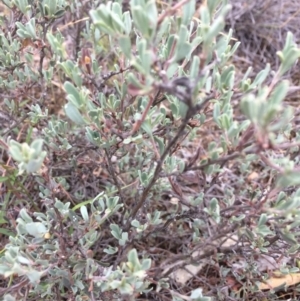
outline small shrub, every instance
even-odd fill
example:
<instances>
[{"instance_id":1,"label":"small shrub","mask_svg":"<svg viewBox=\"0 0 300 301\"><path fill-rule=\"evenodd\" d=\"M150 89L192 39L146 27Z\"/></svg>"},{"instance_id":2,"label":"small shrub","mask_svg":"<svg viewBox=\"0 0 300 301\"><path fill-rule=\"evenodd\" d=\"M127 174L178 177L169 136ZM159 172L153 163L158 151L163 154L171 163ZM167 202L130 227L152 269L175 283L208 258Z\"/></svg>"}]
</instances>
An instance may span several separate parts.
<instances>
[{"instance_id":1,"label":"small shrub","mask_svg":"<svg viewBox=\"0 0 300 301\"><path fill-rule=\"evenodd\" d=\"M232 37L232 31L225 31L225 19L232 6L221 0L208 1L197 7L196 1L181 1L172 6L152 0L131 0L129 6L123 1L53 1L5 0L0 37L0 90L2 94L1 116L4 126L1 130L2 161L1 172L2 205L0 219L5 245L0 257L0 273L3 277L1 293L5 300L35 300L39 298L46 300L137 300L141 298L152 300L236 300L253 296L275 296L272 291L263 292L260 283L264 283L270 270L276 269L286 274L299 270L291 258L298 249L300 175L298 166L299 136L294 127L294 109L283 101L293 87L283 77L300 57L300 53L289 31L283 50L276 52L281 62L278 70L271 70L269 64L251 80L248 71L239 82L235 77L237 67L231 61L239 45ZM267 255L277 264L271 268L263 265Z\"/></svg>"}]
</instances>

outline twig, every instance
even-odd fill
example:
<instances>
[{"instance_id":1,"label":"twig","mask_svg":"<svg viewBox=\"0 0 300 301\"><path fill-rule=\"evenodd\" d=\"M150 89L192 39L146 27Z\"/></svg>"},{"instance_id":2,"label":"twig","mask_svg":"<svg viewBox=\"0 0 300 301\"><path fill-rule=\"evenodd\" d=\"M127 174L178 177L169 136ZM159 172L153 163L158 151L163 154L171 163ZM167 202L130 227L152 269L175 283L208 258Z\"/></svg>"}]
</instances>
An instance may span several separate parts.
<instances>
[{"instance_id":1,"label":"twig","mask_svg":"<svg viewBox=\"0 0 300 301\"><path fill-rule=\"evenodd\" d=\"M225 163L228 161L230 161L239 157L243 155L243 153L237 152L234 153L220 158L214 160L210 159L208 159L208 162L200 165L199 166L189 167L191 166L186 166L182 173L184 173L188 171L201 170L202 170L214 164L220 164L224 162ZM178 176L179 174L178 172L174 172L174 173L165 174L161 174L160 177Z\"/></svg>"},{"instance_id":2,"label":"twig","mask_svg":"<svg viewBox=\"0 0 300 301\"><path fill-rule=\"evenodd\" d=\"M148 103L141 117L141 119L137 120L134 125L132 130L129 135L130 136L134 135L140 128L142 124L145 120L148 112L152 105L154 100L155 99L150 96L148 97L150 98Z\"/></svg>"},{"instance_id":3,"label":"twig","mask_svg":"<svg viewBox=\"0 0 300 301\"><path fill-rule=\"evenodd\" d=\"M163 163L170 150L177 141L182 134L187 124L188 120L186 117L185 119L182 123L176 135L170 142L166 148L159 161L156 168L153 176L150 182L146 188L144 190L142 195L140 199L132 211L125 228L125 232L129 230L131 220L135 217L139 209L141 208L145 201L151 189L154 185L156 182L160 172L162 168Z\"/></svg>"},{"instance_id":4,"label":"twig","mask_svg":"<svg viewBox=\"0 0 300 301\"><path fill-rule=\"evenodd\" d=\"M45 50L46 46L45 44L46 36L48 29L52 23L53 23L54 19L47 24L45 19L41 24L43 29L43 36L40 54L39 69L39 73L42 80L43 78L43 64L45 56Z\"/></svg>"},{"instance_id":5,"label":"twig","mask_svg":"<svg viewBox=\"0 0 300 301\"><path fill-rule=\"evenodd\" d=\"M125 227L125 231L128 231L130 227L130 223L144 203L150 191L155 184L158 178L163 166L163 163L165 159L169 153L172 148L176 143L183 133L187 125L189 120L197 111L195 111L194 107L189 107L188 111L177 133L174 138L170 141L160 159L157 165L153 176L150 182L146 188L144 190L140 199L136 205L133 209ZM198 107L198 109L201 109L201 105L203 108L205 105L211 98L206 98Z\"/></svg>"},{"instance_id":6,"label":"twig","mask_svg":"<svg viewBox=\"0 0 300 301\"><path fill-rule=\"evenodd\" d=\"M7 135L10 131L11 131L17 126L24 122L28 116L26 114L25 116L21 118L22 119L16 122L7 129L2 135L3 136Z\"/></svg>"},{"instance_id":7,"label":"twig","mask_svg":"<svg viewBox=\"0 0 300 301\"><path fill-rule=\"evenodd\" d=\"M168 15L172 15L173 14L185 4L189 2L191 0L183 0L181 1L174 6L170 8L163 13L162 13L158 19L157 23L159 26L162 22Z\"/></svg>"}]
</instances>

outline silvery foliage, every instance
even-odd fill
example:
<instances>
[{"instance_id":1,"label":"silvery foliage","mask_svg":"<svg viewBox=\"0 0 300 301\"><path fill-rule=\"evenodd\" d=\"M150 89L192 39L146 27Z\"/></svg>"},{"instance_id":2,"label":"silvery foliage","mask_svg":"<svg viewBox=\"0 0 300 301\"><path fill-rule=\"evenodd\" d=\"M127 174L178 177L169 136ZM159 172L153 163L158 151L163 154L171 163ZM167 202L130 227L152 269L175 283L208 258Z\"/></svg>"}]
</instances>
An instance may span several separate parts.
<instances>
[{"instance_id":1,"label":"silvery foliage","mask_svg":"<svg viewBox=\"0 0 300 301\"><path fill-rule=\"evenodd\" d=\"M240 103L242 111L247 118L243 121L234 120L233 103L236 88L235 67L230 61L239 43L232 43L232 32L223 33L224 19L231 7L224 0L209 1L196 12L194 0L182 4L180 17L172 16L173 11L167 9L159 13L155 0L131 0L129 11L122 12L121 1L109 2L91 10L84 34L92 41L93 53L83 51L80 62L69 58L64 45L64 38L60 32L43 31L51 22L64 14L67 6L74 7L76 1L59 1L47 0L39 1L38 6L28 0L4 1L10 8L14 5L26 16L28 21L16 23L18 36L23 40L30 39L49 44L60 71L69 79L62 84L67 96L67 103L64 108L69 124L58 119L49 121L43 132L44 143L53 148L67 150L73 148L66 137L68 130L84 130L87 140L101 151L122 145L120 152L127 153L133 145L138 168L134 168L132 175L139 180L141 186L136 203L131 211L124 214L126 221L123 225L109 224L110 233L117 243L104 250L108 254L115 254L129 246L132 239L130 233L135 233L137 240L148 228L162 224L161 213L147 214L144 225L137 218L137 214L153 191L171 187L166 179L167 175L186 171L185 161L171 155L171 151L192 118L204 125L206 118L203 109L207 104L211 105L215 124L221 132L219 147L213 142L208 148L209 160L200 161L200 166L207 176L220 172L220 164L230 149L238 149L245 158L243 168L247 168L259 151L240 145L242 134L253 125L262 149L267 149L269 142L277 144L280 131L284 131L292 116L291 108L284 108L282 103L289 90L289 82L280 80L286 71L293 65L300 55L300 51L295 45L291 32L287 36L285 48L278 53L282 63L278 71L273 71L267 66L252 82L249 78L250 70L241 81L238 88L243 94ZM31 214L22 208L17 221L16 235L11 237L0 260L0 273L6 277L25 276L25 283L32 283L32 292L42 297L51 296L53 287L57 285L62 292L67 287L77 296L77 300L83 300L92 293L97 299L103 292L112 291L131 296L150 290L147 272L152 264L146 253L142 260L135 249L130 247L123 262L115 266L106 266L104 262L93 259L93 245L101 239L102 227L108 219L124 208L118 196L114 197L103 194L74 206L53 197L49 191L41 189L41 197L48 209L45 213L38 212ZM260 215L254 229L239 229L258 249L265 250L264 237L273 233L269 221L279 216L286 229L280 230L283 238L294 246L297 240L289 230L298 225L299 221L288 225L287 221L298 216L299 190L290 196L280 193L273 208ZM12 140L7 144L11 155L18 164L20 174L24 172L37 174L47 153L42 150L43 140L37 138L30 146ZM18 69L17 54L21 46L8 35L1 34L0 61L7 67L15 67L20 79L27 77L36 82L41 76L47 83L52 81L55 69L51 63L48 70L25 68L23 75ZM275 157L273 164L278 164L278 188L299 184L300 177L291 160L280 160ZM104 35L108 37L108 42L119 62L112 64L111 74L102 77L102 66L97 65L96 56L103 50L100 38ZM214 197L203 210L217 225L224 221L218 199ZM158 89L164 94L173 117L179 126L172 127L165 107L152 106ZM168 142L154 133L161 126L170 126L174 135ZM31 108L30 117L33 124L48 116L36 105ZM105 93L102 89L106 81L118 74L122 74L122 80L113 80L114 93ZM0 86L14 90L19 82L13 78L0 78ZM186 299L204 301L210 298L202 296L202 289L197 289ZM203 204L202 194L190 201L194 207ZM120 156L119 167L123 170L129 160L127 156ZM121 120L122 133L111 120L115 118ZM237 223L243 220L244 216L232 217L231 222ZM163 279L156 288L168 287L167 280ZM193 237L194 243L199 241L200 233L195 230ZM274 78L269 85L264 82L271 72ZM13 110L15 103L6 99L5 104ZM38 24L39 18L46 20L42 31ZM91 82L98 88L96 92L89 87ZM174 294L174 300L182 300L180 294ZM129 104L133 96L137 102L133 105ZM5 300L14 300L8 293ZM84 81L85 76L90 77L90 83ZM196 133L191 129L190 138ZM66 223L71 229L63 229Z\"/></svg>"}]
</instances>

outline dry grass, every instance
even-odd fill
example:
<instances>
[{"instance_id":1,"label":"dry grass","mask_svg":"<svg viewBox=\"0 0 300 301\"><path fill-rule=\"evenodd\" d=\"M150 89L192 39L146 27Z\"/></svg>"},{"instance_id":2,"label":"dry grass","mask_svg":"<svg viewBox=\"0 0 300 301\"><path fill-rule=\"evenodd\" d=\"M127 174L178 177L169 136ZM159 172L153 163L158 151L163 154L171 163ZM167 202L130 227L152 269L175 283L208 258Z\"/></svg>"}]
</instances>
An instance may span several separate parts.
<instances>
[{"instance_id":1,"label":"dry grass","mask_svg":"<svg viewBox=\"0 0 300 301\"><path fill-rule=\"evenodd\" d=\"M286 35L289 31L293 33L296 42L300 43L300 6L298 0L293 0L289 1L283 0L232 0L231 3L233 7L232 11L227 21L227 28L234 28L234 36L242 43L235 56L235 63L242 73L251 65L253 68L252 76L264 68L267 63L270 63L273 69L277 69L280 63L279 59L276 52L284 47ZM299 82L299 70L298 64L287 74L292 80L295 85Z\"/></svg>"}]
</instances>

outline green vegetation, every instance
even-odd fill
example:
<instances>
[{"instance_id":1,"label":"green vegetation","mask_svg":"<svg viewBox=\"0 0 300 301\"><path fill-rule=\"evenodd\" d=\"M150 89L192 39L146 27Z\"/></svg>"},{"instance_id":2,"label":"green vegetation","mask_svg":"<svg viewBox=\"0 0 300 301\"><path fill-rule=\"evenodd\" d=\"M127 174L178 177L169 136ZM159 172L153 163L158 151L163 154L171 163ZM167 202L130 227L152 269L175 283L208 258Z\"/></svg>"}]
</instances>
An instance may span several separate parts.
<instances>
[{"instance_id":1,"label":"green vegetation","mask_svg":"<svg viewBox=\"0 0 300 301\"><path fill-rule=\"evenodd\" d=\"M226 19L232 8L225 0L209 0L200 5L194 0L171 3L151 0L111 1L55 0L2 0L0 39L0 144L1 150L0 173L0 243L0 296L5 300L74 300L78 301L115 300L193 300L278 300L281 291L293 285L293 296L297 296L297 282L290 284L285 276L297 275L299 270L295 255L299 249L300 202L299 135L296 125L297 117L294 108L285 101L287 96L296 90L287 74L300 57L300 51L291 32L286 33L284 47L276 52L279 59L278 69L268 63L254 77L250 66L241 78L236 75L240 70L234 56L240 44L233 36L233 30L226 26ZM279 285L275 284L274 276L287 280Z\"/></svg>"}]
</instances>

